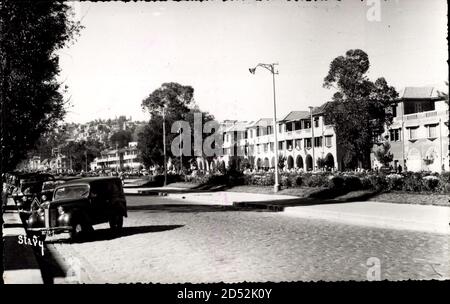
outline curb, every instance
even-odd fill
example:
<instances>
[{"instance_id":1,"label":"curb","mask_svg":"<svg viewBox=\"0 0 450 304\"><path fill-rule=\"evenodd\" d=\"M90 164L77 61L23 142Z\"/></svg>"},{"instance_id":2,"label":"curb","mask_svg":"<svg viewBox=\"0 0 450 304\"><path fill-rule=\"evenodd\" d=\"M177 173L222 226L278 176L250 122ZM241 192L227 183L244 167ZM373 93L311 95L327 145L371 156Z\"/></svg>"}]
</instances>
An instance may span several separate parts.
<instances>
[{"instance_id":1,"label":"curb","mask_svg":"<svg viewBox=\"0 0 450 304\"><path fill-rule=\"evenodd\" d=\"M136 192L125 192L123 193L127 196L167 196L167 192L163 192L155 190L139 190Z\"/></svg>"},{"instance_id":2,"label":"curb","mask_svg":"<svg viewBox=\"0 0 450 304\"><path fill-rule=\"evenodd\" d=\"M242 201L244 202L233 202L233 206L235 207L242 208L264 209L276 212L283 212L285 208L282 206L274 204L266 204L260 203L248 202Z\"/></svg>"},{"instance_id":3,"label":"curb","mask_svg":"<svg viewBox=\"0 0 450 304\"><path fill-rule=\"evenodd\" d=\"M3 215L4 225L3 230L4 252L4 271L3 276L4 284L44 284L43 279L39 264L35 255L34 249L31 246L23 244L19 244L19 236L23 237L27 235L19 215L19 211L15 210L5 210Z\"/></svg>"}]
</instances>

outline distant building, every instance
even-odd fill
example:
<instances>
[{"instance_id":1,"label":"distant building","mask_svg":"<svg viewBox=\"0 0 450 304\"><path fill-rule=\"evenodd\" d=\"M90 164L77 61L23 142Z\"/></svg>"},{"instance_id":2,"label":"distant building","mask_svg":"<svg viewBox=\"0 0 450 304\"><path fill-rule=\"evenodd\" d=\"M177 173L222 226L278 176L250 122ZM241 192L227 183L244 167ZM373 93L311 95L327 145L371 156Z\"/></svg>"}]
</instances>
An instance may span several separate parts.
<instances>
[{"instance_id":1,"label":"distant building","mask_svg":"<svg viewBox=\"0 0 450 304\"><path fill-rule=\"evenodd\" d=\"M318 168L318 160L323 158L324 169L333 170L342 169L341 153L342 149L338 149L336 142L336 137L333 126L326 123L324 117L324 111L328 103L309 111L292 111L276 123L278 154L284 158L284 169L302 169L309 172ZM228 168L234 160L238 167L245 158L252 167L258 169L266 169L274 168L278 163L278 159L275 155L274 127L272 118L262 118L256 121L226 121L222 123L223 145L223 154L210 164L203 165L204 168L214 167L221 163Z\"/></svg>"},{"instance_id":2,"label":"distant building","mask_svg":"<svg viewBox=\"0 0 450 304\"><path fill-rule=\"evenodd\" d=\"M397 105L393 106L393 123L390 127L383 135L390 143L393 157L392 167L402 166L402 170L415 171L431 171L438 172L449 170L449 109L448 105L443 98L439 97L437 91L431 87L406 87L401 95ZM374 166L381 166L374 157L373 156L372 162ZM383 138L379 138L381 143Z\"/></svg>"},{"instance_id":3,"label":"distant building","mask_svg":"<svg viewBox=\"0 0 450 304\"><path fill-rule=\"evenodd\" d=\"M143 166L139 159L137 146L137 142L129 142L127 147L120 149L109 149L101 152L101 156L94 159L94 160L90 165L91 170L106 169L120 170L139 169Z\"/></svg>"}]
</instances>

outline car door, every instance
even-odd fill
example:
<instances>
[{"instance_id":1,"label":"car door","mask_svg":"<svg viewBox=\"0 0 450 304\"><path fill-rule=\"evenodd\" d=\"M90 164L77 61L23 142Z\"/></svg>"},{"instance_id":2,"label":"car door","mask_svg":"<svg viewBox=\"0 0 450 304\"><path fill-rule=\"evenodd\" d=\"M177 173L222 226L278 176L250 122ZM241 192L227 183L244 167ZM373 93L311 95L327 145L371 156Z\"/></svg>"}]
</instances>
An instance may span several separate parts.
<instances>
[{"instance_id":1,"label":"car door","mask_svg":"<svg viewBox=\"0 0 450 304\"><path fill-rule=\"evenodd\" d=\"M111 201L110 194L108 193L107 184L103 181L99 181L91 184L90 201L91 202L90 217L93 223L95 224L107 222L109 221L109 212Z\"/></svg>"}]
</instances>

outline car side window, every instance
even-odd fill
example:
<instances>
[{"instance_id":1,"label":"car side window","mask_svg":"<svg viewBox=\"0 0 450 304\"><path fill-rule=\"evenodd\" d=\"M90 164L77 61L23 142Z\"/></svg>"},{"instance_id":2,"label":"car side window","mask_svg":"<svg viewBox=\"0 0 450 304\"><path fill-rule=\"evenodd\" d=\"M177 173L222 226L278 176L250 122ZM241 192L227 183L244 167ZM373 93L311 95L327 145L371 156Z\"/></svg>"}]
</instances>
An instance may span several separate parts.
<instances>
[{"instance_id":1,"label":"car side window","mask_svg":"<svg viewBox=\"0 0 450 304\"><path fill-rule=\"evenodd\" d=\"M120 188L118 184L115 182L111 183L110 184L110 189L111 193L113 196L117 196L121 194Z\"/></svg>"},{"instance_id":2,"label":"car side window","mask_svg":"<svg viewBox=\"0 0 450 304\"><path fill-rule=\"evenodd\" d=\"M90 196L91 198L96 199L98 197L98 193L97 193L96 189L91 189Z\"/></svg>"}]
</instances>

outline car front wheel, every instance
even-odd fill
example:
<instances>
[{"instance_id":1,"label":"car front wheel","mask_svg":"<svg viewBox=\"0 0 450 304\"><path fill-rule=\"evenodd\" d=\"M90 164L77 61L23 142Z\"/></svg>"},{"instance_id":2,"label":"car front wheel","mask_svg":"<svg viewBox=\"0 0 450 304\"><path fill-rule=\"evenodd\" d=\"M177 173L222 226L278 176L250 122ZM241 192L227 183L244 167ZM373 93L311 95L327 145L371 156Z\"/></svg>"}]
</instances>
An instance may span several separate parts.
<instances>
[{"instance_id":1,"label":"car front wheel","mask_svg":"<svg viewBox=\"0 0 450 304\"><path fill-rule=\"evenodd\" d=\"M123 225L123 216L115 216L111 218L109 222L110 228L113 232L118 232L122 229Z\"/></svg>"},{"instance_id":2,"label":"car front wheel","mask_svg":"<svg viewBox=\"0 0 450 304\"><path fill-rule=\"evenodd\" d=\"M75 223L72 227L71 231L69 232L70 234L70 238L73 240L77 241L85 237L91 232L93 231L93 230L92 226L87 225L83 225L80 223Z\"/></svg>"}]
</instances>

